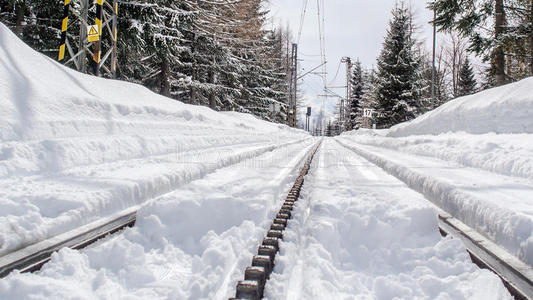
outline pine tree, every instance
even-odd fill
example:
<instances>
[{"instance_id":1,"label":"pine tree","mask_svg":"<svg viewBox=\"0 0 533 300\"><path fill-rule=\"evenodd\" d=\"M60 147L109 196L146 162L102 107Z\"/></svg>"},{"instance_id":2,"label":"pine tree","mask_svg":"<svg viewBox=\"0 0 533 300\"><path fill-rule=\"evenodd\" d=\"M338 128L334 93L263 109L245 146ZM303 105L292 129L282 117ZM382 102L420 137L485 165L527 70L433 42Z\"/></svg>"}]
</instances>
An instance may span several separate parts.
<instances>
[{"instance_id":1,"label":"pine tree","mask_svg":"<svg viewBox=\"0 0 533 300\"><path fill-rule=\"evenodd\" d=\"M126 51L125 56L131 60L126 61L120 60L131 66L125 66L123 76L131 76L141 81L144 85L161 94L170 97L179 94L178 86L180 81L184 76L175 67L180 64L180 55L184 50L182 46L183 28L189 24L190 13L183 9L177 2L170 0L147 0L143 1L131 0L123 0L121 4L125 22L120 24L126 28L119 28L122 35L121 43L130 43L126 46L121 47Z\"/></svg>"},{"instance_id":2,"label":"pine tree","mask_svg":"<svg viewBox=\"0 0 533 300\"><path fill-rule=\"evenodd\" d=\"M63 4L53 0L41 0L37 1L21 0L9 0L5 1L0 1L0 21L10 28L14 32L26 43L34 49L48 56L53 59L57 59L60 37L61 33L60 28ZM72 32L79 32L79 24L72 23L69 25ZM72 2L72 6L76 11L79 6ZM76 50L76 43L71 46Z\"/></svg>"},{"instance_id":3,"label":"pine tree","mask_svg":"<svg viewBox=\"0 0 533 300\"><path fill-rule=\"evenodd\" d=\"M217 110L235 110L254 114L264 119L284 123L288 96L286 46L290 43L288 31L264 30L268 12L265 8L265 0L183 0L179 1L165 0L121 0L119 4L118 43L118 79L142 84L154 91L181 101L210 107ZM58 51L63 2L55 0L9 0L0 2L0 20L8 26L33 48L55 59ZM68 34L73 51L77 53L77 42L80 22L74 22L71 12ZM71 8L79 13L80 6L78 1L71 1ZM89 12L89 19L94 18L94 5ZM110 47L105 40L103 48Z\"/></svg>"},{"instance_id":4,"label":"pine tree","mask_svg":"<svg viewBox=\"0 0 533 300\"><path fill-rule=\"evenodd\" d=\"M458 92L459 96L463 96L468 95L475 93L477 84L475 78L474 70L473 69L468 58L466 58L460 70L458 84Z\"/></svg>"},{"instance_id":5,"label":"pine tree","mask_svg":"<svg viewBox=\"0 0 533 300\"><path fill-rule=\"evenodd\" d=\"M378 112L377 123L380 128L387 128L398 123L414 119L420 112L420 105L419 100L420 96L417 91L417 83L419 79L419 67L420 63L418 58L414 51L415 42L410 29L410 15L409 11L402 2L401 6L396 6L392 12L392 18L383 47L377 62L378 69L377 76L376 98L378 107Z\"/></svg>"},{"instance_id":6,"label":"pine tree","mask_svg":"<svg viewBox=\"0 0 533 300\"><path fill-rule=\"evenodd\" d=\"M360 61L358 59L354 65L351 77L351 86L350 97L348 101L348 119L347 130L359 129L361 125L362 106L364 89L363 73Z\"/></svg>"},{"instance_id":7,"label":"pine tree","mask_svg":"<svg viewBox=\"0 0 533 300\"><path fill-rule=\"evenodd\" d=\"M507 83L509 79L509 74L506 74L506 51L515 43L518 32L523 31L519 26L510 26L508 16L509 11L513 10L523 13L529 10L525 6L527 1L501 0L471 0L463 1L441 0L434 0L429 6L430 9L435 10L437 16L436 21L437 26L442 30L447 31L456 31L463 37L468 38L470 42L470 46L469 50L483 56L485 61L490 61L491 65L490 71L496 85L501 85ZM491 21L494 25L492 30L488 30L486 26ZM523 18L531 22L530 16L524 14ZM531 34L526 34L525 39L529 40Z\"/></svg>"}]
</instances>

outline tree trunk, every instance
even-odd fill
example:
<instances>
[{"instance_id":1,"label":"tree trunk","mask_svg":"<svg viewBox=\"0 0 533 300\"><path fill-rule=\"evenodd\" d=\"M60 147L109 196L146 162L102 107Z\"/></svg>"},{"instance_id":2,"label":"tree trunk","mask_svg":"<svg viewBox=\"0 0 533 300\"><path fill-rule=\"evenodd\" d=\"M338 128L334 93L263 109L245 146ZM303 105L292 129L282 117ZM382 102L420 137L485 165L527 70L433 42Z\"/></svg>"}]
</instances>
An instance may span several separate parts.
<instances>
[{"instance_id":1,"label":"tree trunk","mask_svg":"<svg viewBox=\"0 0 533 300\"><path fill-rule=\"evenodd\" d=\"M496 0L495 7L495 38L497 45L494 51L494 61L493 61L495 72L496 85L502 85L506 83L505 70L505 57L504 50L500 42L501 37L504 33L505 20L505 16L504 5L503 0Z\"/></svg>"},{"instance_id":2,"label":"tree trunk","mask_svg":"<svg viewBox=\"0 0 533 300\"><path fill-rule=\"evenodd\" d=\"M197 93L196 89L194 85L197 77L197 73L196 66L197 65L193 64L192 69L191 83L190 96L190 104L196 104Z\"/></svg>"},{"instance_id":3,"label":"tree trunk","mask_svg":"<svg viewBox=\"0 0 533 300\"><path fill-rule=\"evenodd\" d=\"M16 5L16 25L15 30L17 35L21 37L23 32L23 28L24 16L26 8L26 1L18 1Z\"/></svg>"},{"instance_id":4,"label":"tree trunk","mask_svg":"<svg viewBox=\"0 0 533 300\"><path fill-rule=\"evenodd\" d=\"M531 0L530 9L530 28L529 26L530 34L530 56L531 54L530 61L530 76L533 76L533 0Z\"/></svg>"},{"instance_id":5,"label":"tree trunk","mask_svg":"<svg viewBox=\"0 0 533 300\"><path fill-rule=\"evenodd\" d=\"M164 57L161 62L161 76L160 74L161 85L160 94L164 96L170 97L170 84L169 80L170 74L170 67L168 62Z\"/></svg>"},{"instance_id":6,"label":"tree trunk","mask_svg":"<svg viewBox=\"0 0 533 300\"><path fill-rule=\"evenodd\" d=\"M209 106L211 109L216 110L216 97L215 99L216 94L214 93L216 93L212 88L209 94ZM209 73L209 83L213 85L215 84L215 74L214 65L210 68Z\"/></svg>"}]
</instances>

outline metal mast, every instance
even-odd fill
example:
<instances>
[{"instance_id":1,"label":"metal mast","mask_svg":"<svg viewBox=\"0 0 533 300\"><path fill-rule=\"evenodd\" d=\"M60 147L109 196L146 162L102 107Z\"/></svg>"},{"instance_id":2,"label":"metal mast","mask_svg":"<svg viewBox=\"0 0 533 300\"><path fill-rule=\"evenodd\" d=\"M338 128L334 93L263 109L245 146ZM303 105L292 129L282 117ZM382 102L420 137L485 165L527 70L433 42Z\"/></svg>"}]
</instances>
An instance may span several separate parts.
<instances>
[{"instance_id":1,"label":"metal mast","mask_svg":"<svg viewBox=\"0 0 533 300\"><path fill-rule=\"evenodd\" d=\"M346 108L349 104L351 91L351 73L352 67L353 65L350 57L343 57L341 61L341 62L346 64L346 94L345 99L341 98L340 111L340 116L339 114L341 128L340 129L341 132L345 130L346 128L346 121L347 117Z\"/></svg>"},{"instance_id":2,"label":"metal mast","mask_svg":"<svg viewBox=\"0 0 533 300\"><path fill-rule=\"evenodd\" d=\"M292 48L290 64L289 89L289 104L288 121L288 125L292 127L296 127L297 101L297 84L298 78L297 73L297 64L298 66L297 59L298 46L296 43L292 43Z\"/></svg>"},{"instance_id":3,"label":"metal mast","mask_svg":"<svg viewBox=\"0 0 533 300\"><path fill-rule=\"evenodd\" d=\"M78 71L87 73L87 65L91 64L91 70L93 74L99 76L102 70L110 77L116 78L117 58L117 40L118 34L117 30L118 20L118 0L78 0L80 3L80 12L76 11L71 4L71 0L64 0L63 11L63 17L61 29L61 43L59 49L58 61L65 65L69 65L73 64ZM74 23L79 23L80 28L79 33L73 36L77 41L75 49L71 43L72 35L68 35L68 30ZM95 15L94 25L89 23L89 11L94 9ZM111 46L102 57L102 44L111 45ZM90 27L97 28L97 37L89 32ZM69 13L74 16L72 22L69 23ZM89 63L88 53L92 54ZM103 43L103 39L107 39L108 43ZM89 49L93 45L93 52ZM90 37L92 41L88 41ZM105 62L109 62L108 66Z\"/></svg>"}]
</instances>

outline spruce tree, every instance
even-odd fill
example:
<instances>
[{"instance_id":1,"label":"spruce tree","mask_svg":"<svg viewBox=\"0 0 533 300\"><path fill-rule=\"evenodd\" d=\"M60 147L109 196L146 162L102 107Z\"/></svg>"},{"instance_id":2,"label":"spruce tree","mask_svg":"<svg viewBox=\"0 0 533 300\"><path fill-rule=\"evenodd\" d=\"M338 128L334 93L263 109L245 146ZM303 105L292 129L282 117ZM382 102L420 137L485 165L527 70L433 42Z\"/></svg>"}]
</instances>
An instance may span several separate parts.
<instances>
[{"instance_id":1,"label":"spruce tree","mask_svg":"<svg viewBox=\"0 0 533 300\"><path fill-rule=\"evenodd\" d=\"M417 83L419 80L419 73L418 69L420 64L419 60L414 50L415 42L412 36L409 11L402 2L401 6L396 6L392 12L392 17L383 46L383 48L377 61L377 83L376 92L378 111L377 123L380 128L387 128L396 124L413 119L420 113L419 93L417 91Z\"/></svg>"},{"instance_id":2,"label":"spruce tree","mask_svg":"<svg viewBox=\"0 0 533 300\"><path fill-rule=\"evenodd\" d=\"M526 1L488 0L466 0L462 1L448 0L434 0L429 4L429 8L435 11L437 17L435 21L441 30L448 31L457 31L461 36L469 39L471 51L483 56L485 61L490 61L491 65L490 71L496 85L500 85L505 84L508 80L506 73L506 52L517 36L520 26L510 26L507 16L509 11L516 7L523 16L527 9L524 5ZM493 23L492 30L487 28L487 23ZM522 18L530 19L527 15Z\"/></svg>"},{"instance_id":3,"label":"spruce tree","mask_svg":"<svg viewBox=\"0 0 533 300\"><path fill-rule=\"evenodd\" d=\"M477 84L475 78L474 70L473 69L468 58L466 58L460 70L458 82L458 92L459 96L463 96L468 95L475 93Z\"/></svg>"}]
</instances>

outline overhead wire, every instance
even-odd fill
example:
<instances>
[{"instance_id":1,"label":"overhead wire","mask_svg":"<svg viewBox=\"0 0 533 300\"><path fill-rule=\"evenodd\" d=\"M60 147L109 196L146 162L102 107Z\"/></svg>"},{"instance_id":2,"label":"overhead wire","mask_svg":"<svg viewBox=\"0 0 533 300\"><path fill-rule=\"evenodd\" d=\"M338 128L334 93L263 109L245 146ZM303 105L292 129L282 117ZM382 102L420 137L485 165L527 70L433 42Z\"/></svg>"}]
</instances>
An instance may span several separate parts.
<instances>
[{"instance_id":1,"label":"overhead wire","mask_svg":"<svg viewBox=\"0 0 533 300\"><path fill-rule=\"evenodd\" d=\"M339 64L335 75L333 79L332 80L328 85L329 86L333 84L337 78L340 71L341 65L342 65L342 61L339 61Z\"/></svg>"},{"instance_id":2,"label":"overhead wire","mask_svg":"<svg viewBox=\"0 0 533 300\"><path fill-rule=\"evenodd\" d=\"M302 32L305 19L306 12L307 10L308 0L303 0L302 13L301 13L299 29L298 33L297 44L301 43L300 42Z\"/></svg>"}]
</instances>

